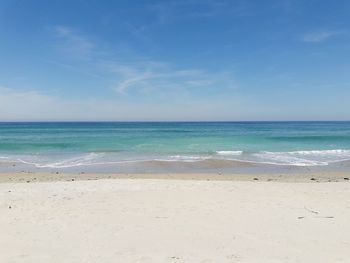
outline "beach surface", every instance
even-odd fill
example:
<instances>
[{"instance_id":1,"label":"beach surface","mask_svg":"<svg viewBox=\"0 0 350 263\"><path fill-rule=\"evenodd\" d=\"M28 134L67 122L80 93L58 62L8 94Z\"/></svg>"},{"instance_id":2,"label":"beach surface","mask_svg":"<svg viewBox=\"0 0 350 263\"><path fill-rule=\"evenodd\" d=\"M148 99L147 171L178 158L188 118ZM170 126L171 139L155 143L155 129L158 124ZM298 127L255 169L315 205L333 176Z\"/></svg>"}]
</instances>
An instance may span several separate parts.
<instances>
[{"instance_id":1,"label":"beach surface","mask_svg":"<svg viewBox=\"0 0 350 263\"><path fill-rule=\"evenodd\" d=\"M87 180L80 180L79 176L50 174L44 175L3 175L0 185L0 262L22 263L61 262L252 262L349 262L350 254L350 183L340 175L337 182L327 182L326 178L313 180L308 177L297 181L280 180L268 181L269 176L256 178L254 174L247 180L229 180L223 175L202 175L201 180L194 180L194 175L183 175L178 177L174 175L140 176L131 175L102 177L98 178L91 175L85 175ZM63 180L56 180L59 176Z\"/></svg>"}]
</instances>

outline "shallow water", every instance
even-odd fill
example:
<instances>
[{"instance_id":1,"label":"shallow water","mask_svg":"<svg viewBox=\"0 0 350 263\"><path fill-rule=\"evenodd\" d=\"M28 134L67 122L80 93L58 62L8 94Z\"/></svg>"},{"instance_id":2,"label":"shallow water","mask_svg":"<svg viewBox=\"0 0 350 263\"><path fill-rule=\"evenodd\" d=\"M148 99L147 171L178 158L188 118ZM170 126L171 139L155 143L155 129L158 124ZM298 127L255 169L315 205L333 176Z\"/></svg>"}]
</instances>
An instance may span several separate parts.
<instances>
[{"instance_id":1,"label":"shallow water","mask_svg":"<svg viewBox=\"0 0 350 263\"><path fill-rule=\"evenodd\" d=\"M306 168L334 167L338 165L346 170L348 166L343 164L350 160L350 122L188 122L128 123L124 122L84 123L0 123L0 170L9 170L11 166L18 169L37 170L74 170L78 169L86 171L145 171L175 169L183 171L195 169L209 171L221 168L238 169L256 167L275 167L279 169Z\"/></svg>"}]
</instances>

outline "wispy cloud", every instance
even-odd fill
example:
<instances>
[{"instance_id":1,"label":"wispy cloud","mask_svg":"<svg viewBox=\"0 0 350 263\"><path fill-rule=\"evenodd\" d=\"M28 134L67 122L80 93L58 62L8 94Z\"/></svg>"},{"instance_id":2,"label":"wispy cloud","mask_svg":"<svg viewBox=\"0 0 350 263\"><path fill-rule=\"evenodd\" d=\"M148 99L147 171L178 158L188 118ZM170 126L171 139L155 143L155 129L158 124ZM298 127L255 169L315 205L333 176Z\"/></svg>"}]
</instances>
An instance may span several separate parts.
<instances>
[{"instance_id":1,"label":"wispy cloud","mask_svg":"<svg viewBox=\"0 0 350 263\"><path fill-rule=\"evenodd\" d=\"M70 55L79 56L86 56L91 55L91 52L95 50L95 44L90 40L86 37L73 30L72 28L66 26L62 26L61 25L53 27L53 32L56 38L57 37L60 41L60 46L59 46L62 50Z\"/></svg>"},{"instance_id":2,"label":"wispy cloud","mask_svg":"<svg viewBox=\"0 0 350 263\"><path fill-rule=\"evenodd\" d=\"M126 93L127 91L136 89L144 92L155 91L167 92L168 91L186 91L190 92L196 90L197 92L210 90L225 91L237 89L237 86L230 72L208 72L203 70L193 69L178 69L166 64L149 62L135 63L131 65L113 64L111 70L118 74L119 80L116 85L115 90L120 93Z\"/></svg>"},{"instance_id":3,"label":"wispy cloud","mask_svg":"<svg viewBox=\"0 0 350 263\"><path fill-rule=\"evenodd\" d=\"M116 53L101 47L85 35L79 34L68 27L57 26L54 31L56 36L59 37L59 45L64 47L64 51L70 54L74 55L78 54L82 62L77 64L76 57L74 61L65 62L55 61L55 65L61 65L67 69L82 73L86 71L85 75L98 76L106 81L108 78L110 83L114 83L112 88L120 94L125 94L131 91L149 92L158 91L165 93L177 91L190 92L195 89L197 93L204 92L210 90L219 92L236 89L237 85L234 80L232 72L226 70L208 71L203 69L193 68L184 68L162 61L158 61L138 55L136 51L129 49L125 52L120 52ZM85 62L89 59L89 63Z\"/></svg>"},{"instance_id":4,"label":"wispy cloud","mask_svg":"<svg viewBox=\"0 0 350 263\"><path fill-rule=\"evenodd\" d=\"M302 36L302 41L305 42L315 42L313 43L323 42L328 40L334 37L344 33L344 31L338 30L322 30L324 31L319 31L307 33Z\"/></svg>"}]
</instances>

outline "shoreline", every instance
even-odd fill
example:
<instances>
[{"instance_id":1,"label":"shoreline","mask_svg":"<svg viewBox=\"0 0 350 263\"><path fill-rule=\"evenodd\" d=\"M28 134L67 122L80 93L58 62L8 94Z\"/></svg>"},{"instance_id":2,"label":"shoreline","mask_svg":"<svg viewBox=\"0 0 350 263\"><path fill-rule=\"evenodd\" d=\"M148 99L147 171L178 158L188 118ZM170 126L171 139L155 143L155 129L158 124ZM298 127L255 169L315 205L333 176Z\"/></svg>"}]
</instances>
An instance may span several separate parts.
<instances>
[{"instance_id":1,"label":"shoreline","mask_svg":"<svg viewBox=\"0 0 350 263\"><path fill-rule=\"evenodd\" d=\"M0 173L0 183L25 183L46 182L79 181L109 179L154 179L177 180L211 181L237 181L272 182L303 183L308 182L312 183L323 182L350 182L350 173L344 172L329 172L326 171L322 172L292 173L267 174L263 173L259 174L253 173L87 173L81 172L77 173L45 172L12 172Z\"/></svg>"}]
</instances>

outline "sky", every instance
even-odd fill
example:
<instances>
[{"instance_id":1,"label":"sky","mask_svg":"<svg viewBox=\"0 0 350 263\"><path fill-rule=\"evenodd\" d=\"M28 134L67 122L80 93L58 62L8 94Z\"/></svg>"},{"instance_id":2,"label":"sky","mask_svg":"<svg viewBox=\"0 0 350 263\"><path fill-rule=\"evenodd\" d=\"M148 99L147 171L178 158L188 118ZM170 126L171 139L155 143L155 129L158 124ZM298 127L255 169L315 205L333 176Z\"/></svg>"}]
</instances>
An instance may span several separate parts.
<instances>
[{"instance_id":1,"label":"sky","mask_svg":"<svg viewBox=\"0 0 350 263\"><path fill-rule=\"evenodd\" d=\"M350 120L350 1L346 0L179 0L110 1L106 0L0 0L0 121L203 121L302 120Z\"/></svg>"}]
</instances>

